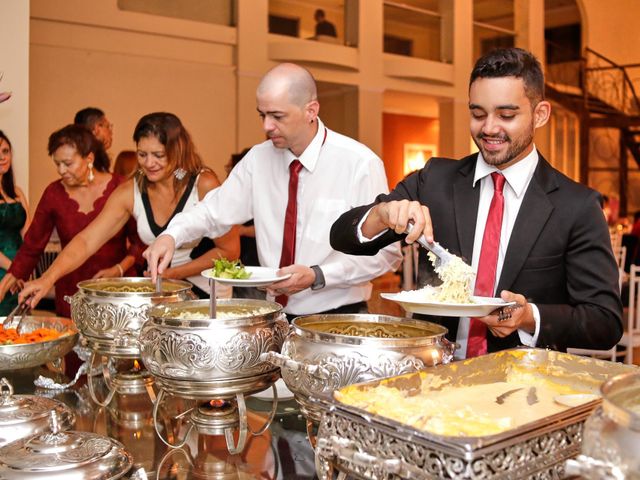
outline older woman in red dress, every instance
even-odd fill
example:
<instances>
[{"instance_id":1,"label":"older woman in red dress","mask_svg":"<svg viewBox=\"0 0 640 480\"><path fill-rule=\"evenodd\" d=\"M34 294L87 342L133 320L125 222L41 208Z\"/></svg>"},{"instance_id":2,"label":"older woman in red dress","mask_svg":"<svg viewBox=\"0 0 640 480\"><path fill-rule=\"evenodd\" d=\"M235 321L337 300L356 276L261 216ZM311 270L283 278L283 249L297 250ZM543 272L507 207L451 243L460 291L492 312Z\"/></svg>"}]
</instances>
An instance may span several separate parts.
<instances>
[{"instance_id":1,"label":"older woman in red dress","mask_svg":"<svg viewBox=\"0 0 640 480\"><path fill-rule=\"evenodd\" d=\"M100 143L85 126L69 125L51 134L47 148L56 166L60 179L48 185L41 198L28 231L20 248L7 274L0 283L0 301L8 291L16 289L21 281L27 280L33 271L55 227L57 231L63 248L100 213L112 192L124 181L123 177L109 173L109 159ZM70 317L70 306L64 299L64 295L72 295L77 291L76 283L90 278L135 275L134 264L141 250L141 243L135 232L135 226L132 222L120 230L80 266L55 282L55 305L57 315Z\"/></svg>"}]
</instances>

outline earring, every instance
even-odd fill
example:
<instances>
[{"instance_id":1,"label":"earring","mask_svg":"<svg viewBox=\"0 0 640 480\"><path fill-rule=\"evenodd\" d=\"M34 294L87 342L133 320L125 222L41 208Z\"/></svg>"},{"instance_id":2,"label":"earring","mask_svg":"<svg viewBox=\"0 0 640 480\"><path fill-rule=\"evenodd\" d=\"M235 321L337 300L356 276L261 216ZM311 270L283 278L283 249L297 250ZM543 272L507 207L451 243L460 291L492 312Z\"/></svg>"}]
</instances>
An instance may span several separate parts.
<instances>
[{"instance_id":1,"label":"earring","mask_svg":"<svg viewBox=\"0 0 640 480\"><path fill-rule=\"evenodd\" d=\"M88 165L89 171L87 178L88 182L91 183L93 182L95 176L93 170L93 163L89 163Z\"/></svg>"},{"instance_id":2,"label":"earring","mask_svg":"<svg viewBox=\"0 0 640 480\"><path fill-rule=\"evenodd\" d=\"M181 180L186 176L187 172L185 169L181 168L177 168L174 172L174 175L176 179L180 181Z\"/></svg>"}]
</instances>

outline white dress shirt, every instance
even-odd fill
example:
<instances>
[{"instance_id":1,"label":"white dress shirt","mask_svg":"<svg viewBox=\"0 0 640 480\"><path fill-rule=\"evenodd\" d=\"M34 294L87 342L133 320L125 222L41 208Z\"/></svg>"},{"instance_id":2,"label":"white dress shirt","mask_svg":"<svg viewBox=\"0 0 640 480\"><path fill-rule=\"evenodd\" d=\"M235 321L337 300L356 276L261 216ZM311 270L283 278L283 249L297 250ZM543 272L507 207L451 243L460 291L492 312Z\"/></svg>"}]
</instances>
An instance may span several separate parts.
<instances>
[{"instance_id":1,"label":"white dress shirt","mask_svg":"<svg viewBox=\"0 0 640 480\"><path fill-rule=\"evenodd\" d=\"M494 191L494 186L490 174L496 172L503 174L506 180L503 192L504 198L504 207L500 241L496 271L495 286L498 285L510 237L526 191L532 178L539 159L537 150L534 145L533 151L523 159L503 170L487 164L479 152L476 164L473 186L480 182L480 195L473 247L472 264L473 270L477 272L485 227ZM457 358L465 358L469 331L470 319L461 317L457 333L456 341L461 347L453 354ZM522 330L518 330L520 341L526 346L535 346L539 333L540 325L538 308L532 304L536 326L534 336ZM495 292L494 296L498 296L500 292Z\"/></svg>"},{"instance_id":2,"label":"white dress shirt","mask_svg":"<svg viewBox=\"0 0 640 480\"><path fill-rule=\"evenodd\" d=\"M370 149L356 141L326 128L319 118L317 135L298 159L304 167L300 172L298 185L295 263L308 266L317 265L322 269L326 284L325 288L315 291L306 289L289 297L285 312L298 315L315 313L366 300L370 297L372 287L370 280L386 272L396 269L401 261L400 245L396 243L387 247L374 256L351 256L332 250L329 241L330 229L335 220L343 213L353 207L372 202L378 194L389 191L382 162ZM277 148L268 140L251 149L221 186L209 192L196 207L175 217L164 233L174 237L177 247L205 235L215 237L222 235L232 226L254 219L259 260L262 266L278 268L281 254L285 213L288 199L289 164L296 158L290 150Z\"/></svg>"}]
</instances>

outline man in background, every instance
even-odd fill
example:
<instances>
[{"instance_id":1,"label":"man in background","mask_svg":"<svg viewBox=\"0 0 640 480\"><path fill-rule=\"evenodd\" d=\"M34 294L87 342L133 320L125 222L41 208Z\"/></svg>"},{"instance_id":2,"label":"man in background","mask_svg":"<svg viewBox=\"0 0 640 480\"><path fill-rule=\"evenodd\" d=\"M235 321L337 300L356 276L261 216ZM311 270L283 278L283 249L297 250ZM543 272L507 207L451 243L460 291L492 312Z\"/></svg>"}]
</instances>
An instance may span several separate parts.
<instances>
[{"instance_id":1,"label":"man in background","mask_svg":"<svg viewBox=\"0 0 640 480\"><path fill-rule=\"evenodd\" d=\"M74 124L83 125L89 129L97 139L103 143L105 151L109 150L112 144L113 136L113 124L108 119L103 111L94 107L87 107L77 112L74 119Z\"/></svg>"},{"instance_id":2,"label":"man in background","mask_svg":"<svg viewBox=\"0 0 640 480\"><path fill-rule=\"evenodd\" d=\"M330 22L326 20L324 10L320 9L317 9L314 14L314 18L316 22L315 29L315 36L317 37L322 35L327 36L333 37L337 37L336 27Z\"/></svg>"}]
</instances>

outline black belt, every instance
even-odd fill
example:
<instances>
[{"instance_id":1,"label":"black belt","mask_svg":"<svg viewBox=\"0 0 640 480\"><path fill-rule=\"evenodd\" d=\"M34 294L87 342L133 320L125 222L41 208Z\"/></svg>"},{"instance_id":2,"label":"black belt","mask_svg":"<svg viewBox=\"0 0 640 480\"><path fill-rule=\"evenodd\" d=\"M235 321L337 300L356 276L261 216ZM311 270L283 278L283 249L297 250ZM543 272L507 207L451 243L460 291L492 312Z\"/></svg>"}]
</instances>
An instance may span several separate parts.
<instances>
[{"instance_id":1,"label":"black belt","mask_svg":"<svg viewBox=\"0 0 640 480\"><path fill-rule=\"evenodd\" d=\"M345 305L329 310L317 313L318 315L325 314L345 314L364 313L368 313L368 307L366 301L362 301L356 303ZM290 314L286 314L289 323L295 318L302 315Z\"/></svg>"}]
</instances>

